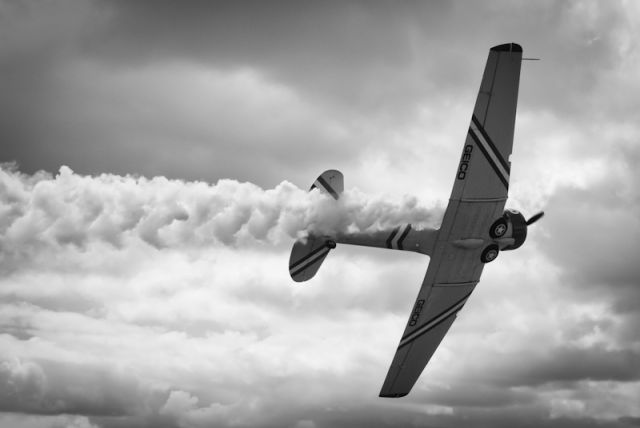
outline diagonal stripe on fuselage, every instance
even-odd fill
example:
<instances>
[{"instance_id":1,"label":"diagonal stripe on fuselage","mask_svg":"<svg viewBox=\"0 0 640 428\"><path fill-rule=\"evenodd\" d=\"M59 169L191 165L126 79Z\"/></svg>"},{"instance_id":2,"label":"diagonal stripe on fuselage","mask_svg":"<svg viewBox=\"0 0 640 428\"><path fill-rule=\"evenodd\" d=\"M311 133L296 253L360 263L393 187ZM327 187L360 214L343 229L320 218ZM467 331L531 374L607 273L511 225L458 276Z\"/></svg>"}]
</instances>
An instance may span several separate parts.
<instances>
[{"instance_id":1,"label":"diagonal stripe on fuselage","mask_svg":"<svg viewBox=\"0 0 640 428\"><path fill-rule=\"evenodd\" d=\"M409 223L408 225L396 227L397 228L393 229L386 241L387 248L392 249L398 249L402 250L403 248L402 243L409 233L411 229L411 225Z\"/></svg>"},{"instance_id":2,"label":"diagonal stripe on fuselage","mask_svg":"<svg viewBox=\"0 0 640 428\"><path fill-rule=\"evenodd\" d=\"M409 223L406 227L405 225L405 229L401 236L398 238L397 243L397 249L403 250L403 245L402 245L404 240L407 236L409 233L411 229L411 225Z\"/></svg>"},{"instance_id":3,"label":"diagonal stripe on fuselage","mask_svg":"<svg viewBox=\"0 0 640 428\"><path fill-rule=\"evenodd\" d=\"M400 227L394 228L392 232L386 241L387 248L392 249L393 247L393 243L394 239L398 233L400 229Z\"/></svg>"}]
</instances>

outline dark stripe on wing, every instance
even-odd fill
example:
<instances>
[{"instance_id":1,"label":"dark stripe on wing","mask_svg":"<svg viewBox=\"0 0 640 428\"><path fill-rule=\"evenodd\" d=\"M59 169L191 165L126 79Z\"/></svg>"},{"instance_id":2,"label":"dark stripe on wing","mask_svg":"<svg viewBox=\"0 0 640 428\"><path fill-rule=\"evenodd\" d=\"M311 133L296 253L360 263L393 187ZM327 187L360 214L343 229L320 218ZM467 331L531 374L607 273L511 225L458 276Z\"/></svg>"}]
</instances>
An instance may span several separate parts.
<instances>
[{"instance_id":1,"label":"dark stripe on wing","mask_svg":"<svg viewBox=\"0 0 640 428\"><path fill-rule=\"evenodd\" d=\"M490 165L494 170L496 174L505 187L508 190L508 181L507 179L498 168L497 166L481 142L478 136L477 137L472 128L469 128L469 133L472 137L476 144L484 155Z\"/></svg>"},{"instance_id":2,"label":"dark stripe on wing","mask_svg":"<svg viewBox=\"0 0 640 428\"><path fill-rule=\"evenodd\" d=\"M399 349L411 343L437 326L457 313L465 304L460 305L464 301L471 295L471 291L462 298L437 315L431 318L420 326L404 336L401 340L401 344L398 348ZM416 335L409 341L405 343L402 343L404 341L411 336L421 329L422 329L457 306L457 304L461 306L456 310L452 312L447 316L443 318L433 325Z\"/></svg>"},{"instance_id":3,"label":"dark stripe on wing","mask_svg":"<svg viewBox=\"0 0 640 428\"><path fill-rule=\"evenodd\" d=\"M424 331L414 337L414 338L407 342L402 344L397 348L398 350L414 342L414 341L435 328L436 327L453 316L456 315L459 310L463 308L463 304L458 310L454 311L450 314L437 322Z\"/></svg>"},{"instance_id":4,"label":"dark stripe on wing","mask_svg":"<svg viewBox=\"0 0 640 428\"><path fill-rule=\"evenodd\" d=\"M418 327L417 327L411 332L402 337L402 340L404 340L416 331L423 327L427 325L431 322L444 314L465 300L470 296L471 292L469 292L469 293L451 305L446 309L442 311L425 322Z\"/></svg>"},{"instance_id":5,"label":"dark stripe on wing","mask_svg":"<svg viewBox=\"0 0 640 428\"><path fill-rule=\"evenodd\" d=\"M504 158L501 153L497 148L475 115L472 115L472 120L475 124L478 129L484 137L485 141L486 141L497 158L507 173L510 173L510 166L508 162Z\"/></svg>"}]
</instances>

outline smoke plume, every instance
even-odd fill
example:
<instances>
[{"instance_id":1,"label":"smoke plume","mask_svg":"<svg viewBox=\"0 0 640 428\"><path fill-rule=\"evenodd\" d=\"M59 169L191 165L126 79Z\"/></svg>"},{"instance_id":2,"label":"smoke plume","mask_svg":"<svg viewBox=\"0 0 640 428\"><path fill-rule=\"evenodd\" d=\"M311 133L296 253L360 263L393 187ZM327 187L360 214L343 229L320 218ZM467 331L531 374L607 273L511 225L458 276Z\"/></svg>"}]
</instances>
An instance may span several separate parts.
<instances>
[{"instance_id":1,"label":"smoke plume","mask_svg":"<svg viewBox=\"0 0 640 428\"><path fill-rule=\"evenodd\" d=\"M162 177L149 178L108 174L85 176L75 173L64 165L55 176L42 172L30 175L19 172L15 165L5 164L0 167L0 249L5 253L36 246L73 245L82 248L94 241L106 242L120 248L127 240L140 239L157 248L187 246L220 245L241 245L253 242L277 244L289 239L305 237L308 233L331 234L339 232L376 230L410 222L416 227L430 223L432 216L431 210L418 205L416 199L408 196L394 199L368 196L356 190L348 190L336 201L317 190L307 192L286 181L271 189L263 189L253 184L224 179L214 184L169 179Z\"/></svg>"}]
</instances>

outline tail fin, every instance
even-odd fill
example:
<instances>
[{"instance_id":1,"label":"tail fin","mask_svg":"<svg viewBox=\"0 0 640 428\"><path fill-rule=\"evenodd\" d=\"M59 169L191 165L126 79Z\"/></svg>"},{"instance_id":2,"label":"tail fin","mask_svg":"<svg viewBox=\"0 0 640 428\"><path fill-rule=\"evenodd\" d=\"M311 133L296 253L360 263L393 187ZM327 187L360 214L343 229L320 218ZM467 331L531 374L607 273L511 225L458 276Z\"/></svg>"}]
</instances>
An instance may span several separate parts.
<instances>
[{"instance_id":1,"label":"tail fin","mask_svg":"<svg viewBox=\"0 0 640 428\"><path fill-rule=\"evenodd\" d=\"M334 199L338 200L340 195L344 190L343 174L337 170L327 170L320 175L311 186L310 190L317 188L321 191L330 194Z\"/></svg>"},{"instance_id":2,"label":"tail fin","mask_svg":"<svg viewBox=\"0 0 640 428\"><path fill-rule=\"evenodd\" d=\"M335 248L336 245L334 241L328 237L309 236L306 242L300 241L295 242L291 252L289 263L289 271L292 279L297 282L302 282L311 279L316 273L331 249ZM337 200L344 189L343 176L341 172L336 170L327 170L320 175L314 182L310 189L318 188L322 192L329 194Z\"/></svg>"}]
</instances>

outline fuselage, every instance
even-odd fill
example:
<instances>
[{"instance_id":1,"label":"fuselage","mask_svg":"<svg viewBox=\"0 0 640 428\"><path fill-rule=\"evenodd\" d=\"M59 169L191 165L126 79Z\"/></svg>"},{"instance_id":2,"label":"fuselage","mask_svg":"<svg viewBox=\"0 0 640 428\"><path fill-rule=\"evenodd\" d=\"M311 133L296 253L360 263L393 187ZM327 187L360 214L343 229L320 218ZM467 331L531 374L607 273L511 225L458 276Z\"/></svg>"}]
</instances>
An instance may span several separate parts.
<instances>
[{"instance_id":1,"label":"fuselage","mask_svg":"<svg viewBox=\"0 0 640 428\"><path fill-rule=\"evenodd\" d=\"M334 243L355 245L417 252L426 255L431 255L435 246L438 241L439 229L431 228L413 229L409 223L392 229L371 232L349 233L339 234L329 239ZM489 231L488 236L471 236L451 241L450 244L460 248L472 250L492 244L497 245L500 251L509 251L520 247L526 239L527 233L527 225L524 216L516 210L509 209L504 211L503 216L496 220Z\"/></svg>"}]
</instances>

